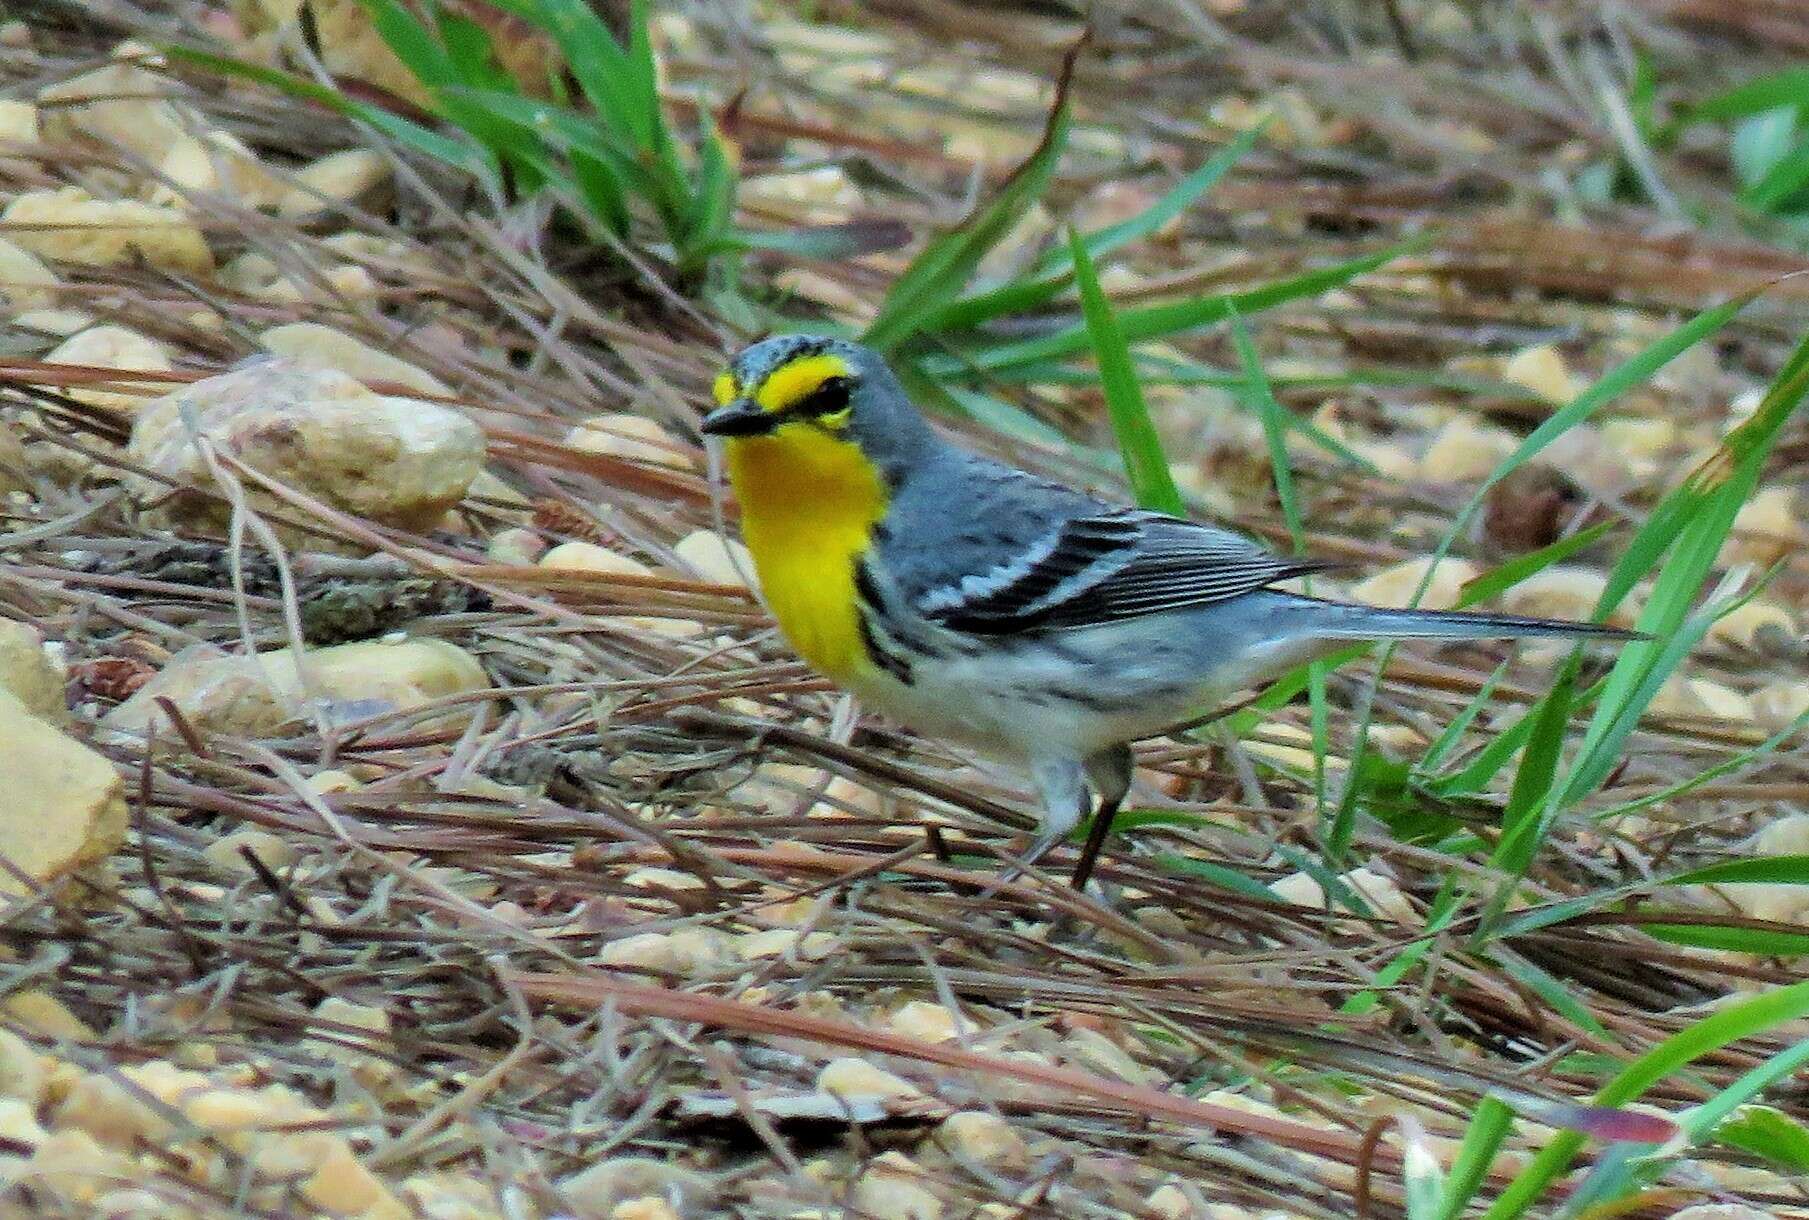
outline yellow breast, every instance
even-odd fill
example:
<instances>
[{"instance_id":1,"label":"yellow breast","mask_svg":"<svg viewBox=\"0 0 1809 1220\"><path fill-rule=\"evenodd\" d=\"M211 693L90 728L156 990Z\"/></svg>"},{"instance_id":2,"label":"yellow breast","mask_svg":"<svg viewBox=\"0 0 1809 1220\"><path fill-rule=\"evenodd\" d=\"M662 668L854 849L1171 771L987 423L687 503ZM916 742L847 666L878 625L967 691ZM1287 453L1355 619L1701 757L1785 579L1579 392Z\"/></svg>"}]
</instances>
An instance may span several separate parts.
<instances>
[{"instance_id":1,"label":"yellow breast","mask_svg":"<svg viewBox=\"0 0 1809 1220\"><path fill-rule=\"evenodd\" d=\"M769 436L733 439L727 448L729 474L742 510L742 530L760 577L763 594L783 633L798 653L825 675L846 682L872 669L862 639L855 583L855 566L870 543L871 528L886 512L887 492L880 474L855 446L804 425L785 425Z\"/></svg>"}]
</instances>

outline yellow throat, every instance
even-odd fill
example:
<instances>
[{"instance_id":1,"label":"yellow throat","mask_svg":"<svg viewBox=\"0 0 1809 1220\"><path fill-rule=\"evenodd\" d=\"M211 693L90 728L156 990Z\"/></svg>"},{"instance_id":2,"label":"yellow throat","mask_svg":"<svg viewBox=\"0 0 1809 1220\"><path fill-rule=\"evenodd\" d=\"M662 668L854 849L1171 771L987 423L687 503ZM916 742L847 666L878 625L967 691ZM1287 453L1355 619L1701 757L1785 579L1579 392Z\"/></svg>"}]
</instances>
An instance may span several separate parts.
<instances>
[{"instance_id":1,"label":"yellow throat","mask_svg":"<svg viewBox=\"0 0 1809 1220\"><path fill-rule=\"evenodd\" d=\"M844 681L864 675L873 668L863 643L855 583L855 566L870 544L872 527L885 515L888 497L883 477L855 443L804 422L786 423L769 435L731 438L725 443L729 477L741 507L743 537L753 557L765 599L787 639L800 655L826 676ZM799 367L831 360L844 371L841 361L819 356L776 371L757 397L771 411L831 370Z\"/></svg>"}]
</instances>

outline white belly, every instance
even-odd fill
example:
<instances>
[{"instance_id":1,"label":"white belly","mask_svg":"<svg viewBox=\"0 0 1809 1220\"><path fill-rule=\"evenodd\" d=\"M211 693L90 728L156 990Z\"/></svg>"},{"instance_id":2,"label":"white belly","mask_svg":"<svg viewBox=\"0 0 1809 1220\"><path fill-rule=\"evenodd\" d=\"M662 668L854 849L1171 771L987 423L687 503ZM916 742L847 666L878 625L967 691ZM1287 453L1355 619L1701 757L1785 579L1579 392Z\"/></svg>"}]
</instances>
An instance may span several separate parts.
<instances>
[{"instance_id":1,"label":"white belly","mask_svg":"<svg viewBox=\"0 0 1809 1220\"><path fill-rule=\"evenodd\" d=\"M866 706L929 736L960 742L1000 759L1021 760L1043 757L1087 757L1108 746L1152 736L1196 713L1214 696L1199 683L1183 681L1179 690L1138 698L1116 698L1110 676L1096 684L1077 683L1071 670L1059 661L1041 660L1011 653L914 660L909 684L880 669L849 685Z\"/></svg>"}]
</instances>

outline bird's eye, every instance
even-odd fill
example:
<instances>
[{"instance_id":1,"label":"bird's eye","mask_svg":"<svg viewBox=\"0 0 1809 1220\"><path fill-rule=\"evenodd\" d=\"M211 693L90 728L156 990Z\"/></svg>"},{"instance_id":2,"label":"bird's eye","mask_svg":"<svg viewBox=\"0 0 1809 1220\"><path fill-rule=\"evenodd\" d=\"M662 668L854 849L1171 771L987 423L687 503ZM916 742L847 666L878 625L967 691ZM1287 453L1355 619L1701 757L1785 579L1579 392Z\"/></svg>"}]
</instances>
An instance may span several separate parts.
<instances>
[{"instance_id":1,"label":"bird's eye","mask_svg":"<svg viewBox=\"0 0 1809 1220\"><path fill-rule=\"evenodd\" d=\"M825 379L801 401L794 408L803 417L833 426L839 426L847 421L851 414L851 385L848 379L840 376L832 376Z\"/></svg>"}]
</instances>

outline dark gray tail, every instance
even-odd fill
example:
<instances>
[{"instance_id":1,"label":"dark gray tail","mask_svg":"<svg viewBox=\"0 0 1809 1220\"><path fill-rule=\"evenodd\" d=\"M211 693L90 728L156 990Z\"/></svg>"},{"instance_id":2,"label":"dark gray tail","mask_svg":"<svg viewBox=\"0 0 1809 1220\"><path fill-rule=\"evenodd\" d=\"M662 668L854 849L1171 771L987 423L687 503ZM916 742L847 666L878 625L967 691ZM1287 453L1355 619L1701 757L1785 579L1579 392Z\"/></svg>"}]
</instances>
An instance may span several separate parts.
<instances>
[{"instance_id":1,"label":"dark gray tail","mask_svg":"<svg viewBox=\"0 0 1809 1220\"><path fill-rule=\"evenodd\" d=\"M1599 624L1488 612L1391 609L1344 603L1319 602L1329 610L1321 627L1327 637L1361 639L1458 639L1563 637L1626 641L1650 638L1641 633Z\"/></svg>"}]
</instances>

